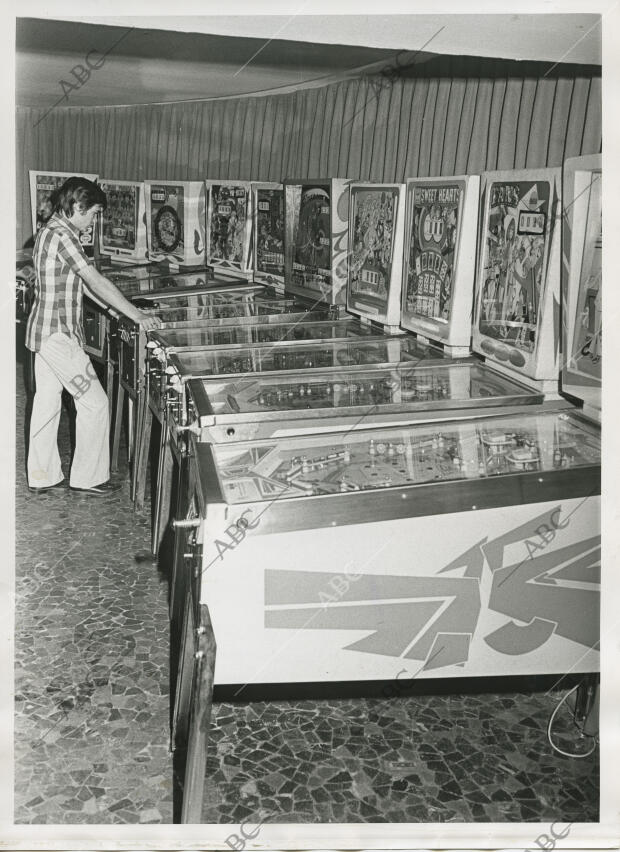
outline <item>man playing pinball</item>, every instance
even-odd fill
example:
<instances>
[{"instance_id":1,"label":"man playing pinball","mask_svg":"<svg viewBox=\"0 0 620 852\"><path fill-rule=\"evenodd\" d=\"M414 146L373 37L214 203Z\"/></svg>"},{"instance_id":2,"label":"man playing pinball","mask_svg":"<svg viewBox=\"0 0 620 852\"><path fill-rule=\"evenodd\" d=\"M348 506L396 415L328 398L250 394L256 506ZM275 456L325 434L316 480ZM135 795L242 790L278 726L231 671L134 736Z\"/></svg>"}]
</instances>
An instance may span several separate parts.
<instances>
[{"instance_id":1,"label":"man playing pinball","mask_svg":"<svg viewBox=\"0 0 620 852\"><path fill-rule=\"evenodd\" d=\"M33 254L33 263L36 276L34 301L26 328L26 347L34 352L36 390L32 409L27 469L30 491L40 493L61 486L64 482L57 442L63 387L72 395L76 406L75 450L70 475L70 490L92 496L103 496L116 492L121 486L109 481L109 418L107 397L83 348L82 301L84 284L95 298L150 330L161 326L160 320L139 310L121 294L114 284L101 274L85 254L80 241L80 233L91 225L97 213L106 208L106 195L97 184L80 177L70 177L52 197L52 215L36 236Z\"/></svg>"}]
</instances>

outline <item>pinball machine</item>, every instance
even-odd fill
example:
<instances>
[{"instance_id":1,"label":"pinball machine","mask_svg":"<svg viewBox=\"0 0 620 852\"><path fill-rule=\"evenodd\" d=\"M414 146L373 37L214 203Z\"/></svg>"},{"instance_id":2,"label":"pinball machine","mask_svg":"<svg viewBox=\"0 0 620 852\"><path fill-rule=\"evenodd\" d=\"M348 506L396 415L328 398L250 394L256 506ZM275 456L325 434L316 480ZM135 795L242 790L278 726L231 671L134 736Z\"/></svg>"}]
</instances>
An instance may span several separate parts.
<instances>
[{"instance_id":1,"label":"pinball machine","mask_svg":"<svg viewBox=\"0 0 620 852\"><path fill-rule=\"evenodd\" d=\"M184 392L171 407L172 443L184 457L183 498L177 506L170 620L179 664L173 675L173 743L187 754L182 821L199 821L213 686L340 683L391 680L404 668L412 678L451 678L597 672L600 592L600 428L571 402L559 395L559 170L483 174L480 254L473 313L474 347L484 359L456 358L463 339L444 334L442 355L432 363L330 365L223 375L235 355L243 367L261 351L213 352L220 374L195 376L208 353L172 352ZM464 192L443 192L443 208L432 210L436 194L415 195L415 182L408 189L409 212L402 294L403 326L416 314L446 322L441 256L449 268L452 284L460 280L454 257L473 271L471 231L463 242L445 233L455 218L465 234L477 191L448 177L439 186ZM572 272L573 315L595 327L576 297L579 282L595 278L597 270L595 224L576 237L578 245L593 244L589 257L578 262L566 247ZM419 234L436 235L449 250L421 261L425 246ZM440 273L425 284L422 264ZM347 342L347 346L373 345L370 337ZM444 226L423 222L424 218L443 218ZM591 219L597 219L595 191Z\"/></svg>"},{"instance_id":2,"label":"pinball machine","mask_svg":"<svg viewBox=\"0 0 620 852\"><path fill-rule=\"evenodd\" d=\"M234 686L241 695L246 684L308 684L391 681L397 676L408 678L454 678L597 671L598 665L600 538L598 532L600 481L600 432L576 410L522 404L520 408L471 409L467 417L439 419L437 412L409 424L333 431L327 430L211 445L191 435L189 490L185 516L177 520L177 611L182 602L180 665L174 688L173 742L187 753L183 821L198 821L206 761L206 734L214 684Z\"/></svg>"}]
</instances>

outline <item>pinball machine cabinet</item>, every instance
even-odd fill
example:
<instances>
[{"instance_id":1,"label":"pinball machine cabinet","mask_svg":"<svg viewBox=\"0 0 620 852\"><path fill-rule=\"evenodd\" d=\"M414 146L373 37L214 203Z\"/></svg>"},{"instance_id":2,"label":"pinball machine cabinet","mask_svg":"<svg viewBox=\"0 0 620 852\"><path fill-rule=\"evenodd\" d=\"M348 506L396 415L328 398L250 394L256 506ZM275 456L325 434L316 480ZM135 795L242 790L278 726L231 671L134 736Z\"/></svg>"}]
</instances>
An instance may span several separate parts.
<instances>
[{"instance_id":1,"label":"pinball machine cabinet","mask_svg":"<svg viewBox=\"0 0 620 852\"><path fill-rule=\"evenodd\" d=\"M172 613L172 633L182 630L191 653L178 655L172 742L189 749L183 801L187 808L199 802L206 768L206 744L193 745L198 729L206 737L214 685L232 686L240 696L247 685L306 684L304 694L315 685L404 680L597 672L599 664L600 547L600 431L576 412L529 406L509 415L499 409L491 416L453 419L338 433L328 432L215 445L191 437L183 516L177 516Z\"/></svg>"},{"instance_id":2,"label":"pinball machine cabinet","mask_svg":"<svg viewBox=\"0 0 620 852\"><path fill-rule=\"evenodd\" d=\"M518 414L478 417L338 434L330 433L218 445L192 443L190 463L197 468L193 480L201 521L196 540L203 546L200 602L209 607L219 651L215 683L228 684L392 679L402 664L418 671L417 677L451 677L596 671L598 666L600 539L600 431L577 413L529 408ZM234 613L243 612L244 630L240 632Z\"/></svg>"}]
</instances>

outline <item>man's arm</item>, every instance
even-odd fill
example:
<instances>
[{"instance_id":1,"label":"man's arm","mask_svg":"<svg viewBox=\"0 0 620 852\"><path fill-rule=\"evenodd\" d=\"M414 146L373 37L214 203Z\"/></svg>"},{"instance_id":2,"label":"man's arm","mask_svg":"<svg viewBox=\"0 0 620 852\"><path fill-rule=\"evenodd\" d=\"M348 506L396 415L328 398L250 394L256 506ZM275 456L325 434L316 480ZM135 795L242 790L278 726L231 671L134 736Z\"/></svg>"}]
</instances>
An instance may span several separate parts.
<instances>
[{"instance_id":1,"label":"man's arm","mask_svg":"<svg viewBox=\"0 0 620 852\"><path fill-rule=\"evenodd\" d=\"M161 320L142 311L125 298L118 288L108 279L104 276L93 266L90 265L78 271L88 288L97 299L138 323L146 330L155 329L161 327Z\"/></svg>"}]
</instances>

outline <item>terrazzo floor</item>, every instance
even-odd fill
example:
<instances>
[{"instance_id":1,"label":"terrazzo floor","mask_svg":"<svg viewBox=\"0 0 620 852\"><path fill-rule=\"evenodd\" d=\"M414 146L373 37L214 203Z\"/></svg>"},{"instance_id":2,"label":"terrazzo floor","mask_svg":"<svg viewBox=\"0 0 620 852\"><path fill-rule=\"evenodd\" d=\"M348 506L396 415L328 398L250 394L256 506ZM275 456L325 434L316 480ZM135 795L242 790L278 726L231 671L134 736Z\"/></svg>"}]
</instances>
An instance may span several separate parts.
<instances>
[{"instance_id":1,"label":"terrazzo floor","mask_svg":"<svg viewBox=\"0 0 620 852\"><path fill-rule=\"evenodd\" d=\"M95 500L63 492L35 495L28 493L24 472L23 433L26 399L20 366L18 371L15 715L15 822L36 824L117 823L170 823L173 819L172 759L169 753L168 636L167 583L152 563L133 558L149 546L149 512L134 513L125 481L121 496ZM234 703L215 701L202 815L202 822L235 824L242 822L411 822L598 821L598 754L576 761L554 753L546 739L546 721L565 691L558 689L551 692L422 696ZM60 444L66 471L70 453L67 412L61 419ZM565 731L570 749L575 747L576 737L568 709L560 717L558 731Z\"/></svg>"}]
</instances>

